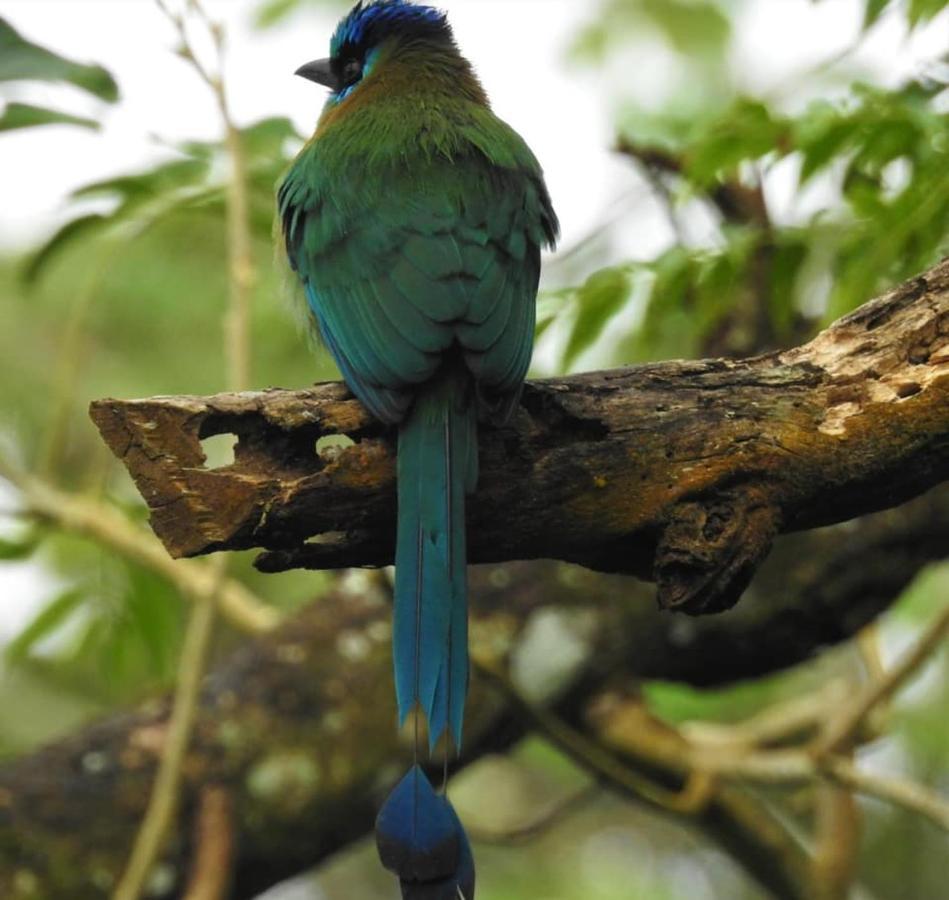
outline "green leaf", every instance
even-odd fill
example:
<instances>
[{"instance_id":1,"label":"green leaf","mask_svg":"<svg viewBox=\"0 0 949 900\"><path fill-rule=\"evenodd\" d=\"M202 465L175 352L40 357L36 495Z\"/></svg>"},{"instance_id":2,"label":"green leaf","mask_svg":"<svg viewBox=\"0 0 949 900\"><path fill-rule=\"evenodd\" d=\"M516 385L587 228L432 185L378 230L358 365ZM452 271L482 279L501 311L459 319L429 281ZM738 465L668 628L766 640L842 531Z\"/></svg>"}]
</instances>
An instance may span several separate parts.
<instances>
[{"instance_id":1,"label":"green leaf","mask_svg":"<svg viewBox=\"0 0 949 900\"><path fill-rule=\"evenodd\" d=\"M8 660L18 662L24 661L39 642L55 633L74 613L85 601L85 593L75 588L65 591L45 606L33 620L7 647L5 653Z\"/></svg>"},{"instance_id":2,"label":"green leaf","mask_svg":"<svg viewBox=\"0 0 949 900\"><path fill-rule=\"evenodd\" d=\"M724 114L710 122L696 138L686 152L686 167L691 178L700 185L708 185L723 175L734 172L741 162L758 159L772 152L780 150L787 127L786 123L772 114L762 102L749 98L739 98Z\"/></svg>"},{"instance_id":3,"label":"green leaf","mask_svg":"<svg viewBox=\"0 0 949 900\"><path fill-rule=\"evenodd\" d=\"M178 147L184 157L164 162L144 171L114 177L80 187L70 195L73 200L107 199L115 202L110 213L81 216L60 228L29 260L22 276L27 283L35 281L62 249L78 240L97 236L108 229L122 226L121 235L127 239L139 236L149 228L176 214L201 212L224 220L224 183L219 179L227 167L221 162L225 153L222 142L188 142ZM241 131L250 179L252 224L259 235L269 241L273 223L273 187L286 162L292 145L303 140L286 117L273 117L256 122Z\"/></svg>"},{"instance_id":4,"label":"green leaf","mask_svg":"<svg viewBox=\"0 0 949 900\"><path fill-rule=\"evenodd\" d=\"M284 146L288 142L302 142L305 138L298 133L291 120L286 117L271 117L259 121L249 126L241 132L245 152L249 158L254 159L266 158L268 161L277 158L282 158L286 155Z\"/></svg>"},{"instance_id":5,"label":"green leaf","mask_svg":"<svg viewBox=\"0 0 949 900\"><path fill-rule=\"evenodd\" d=\"M29 534L21 538L12 540L5 538L0 538L0 560L5 562L20 561L29 558L35 551L38 545L38 540L34 534Z\"/></svg>"},{"instance_id":6,"label":"green leaf","mask_svg":"<svg viewBox=\"0 0 949 900\"><path fill-rule=\"evenodd\" d=\"M188 158L162 163L152 169L136 174L121 176L92 183L76 189L71 196L75 199L84 199L115 196L124 204L129 204L154 197L166 192L201 184L208 171L208 163L205 159Z\"/></svg>"},{"instance_id":7,"label":"green leaf","mask_svg":"<svg viewBox=\"0 0 949 900\"><path fill-rule=\"evenodd\" d=\"M908 12L908 18L912 27L927 23L931 20L949 5L948 0L910 0Z\"/></svg>"},{"instance_id":8,"label":"green leaf","mask_svg":"<svg viewBox=\"0 0 949 900\"><path fill-rule=\"evenodd\" d=\"M254 14L254 26L260 29L265 29L273 26L281 22L297 11L306 7L322 7L341 14L352 6L351 0L264 0L257 8Z\"/></svg>"},{"instance_id":9,"label":"green leaf","mask_svg":"<svg viewBox=\"0 0 949 900\"><path fill-rule=\"evenodd\" d=\"M96 130L101 126L93 120L23 103L10 103L6 105L0 120L0 132L47 125L67 124Z\"/></svg>"},{"instance_id":10,"label":"green leaf","mask_svg":"<svg viewBox=\"0 0 949 900\"><path fill-rule=\"evenodd\" d=\"M117 83L105 68L97 65L85 65L71 61L24 39L5 19L0 18L0 81L34 80L69 83L111 104L119 98Z\"/></svg>"},{"instance_id":11,"label":"green leaf","mask_svg":"<svg viewBox=\"0 0 949 900\"><path fill-rule=\"evenodd\" d=\"M808 247L805 239L794 232L780 234L772 256L770 268L770 286L769 311L776 333L780 336L790 335L798 312L795 301L799 276L808 254Z\"/></svg>"},{"instance_id":12,"label":"green leaf","mask_svg":"<svg viewBox=\"0 0 949 900\"><path fill-rule=\"evenodd\" d=\"M891 0L866 0L865 12L862 26L863 30L867 30L874 25L889 4Z\"/></svg>"},{"instance_id":13,"label":"green leaf","mask_svg":"<svg viewBox=\"0 0 949 900\"><path fill-rule=\"evenodd\" d=\"M26 285L34 283L61 251L78 239L100 232L108 224L108 217L101 214L90 214L70 221L57 230L40 248L27 258L19 276Z\"/></svg>"},{"instance_id":14,"label":"green leaf","mask_svg":"<svg viewBox=\"0 0 949 900\"><path fill-rule=\"evenodd\" d=\"M695 261L689 251L677 245L664 253L652 265L655 275L650 291L642 326L624 351L624 359L631 361L638 359L656 359L671 356L688 356L695 345L695 321L692 314L695 268Z\"/></svg>"},{"instance_id":15,"label":"green leaf","mask_svg":"<svg viewBox=\"0 0 949 900\"><path fill-rule=\"evenodd\" d=\"M301 4L301 0L269 0L258 7L254 15L254 23L257 28L264 29L271 27L284 19L297 10Z\"/></svg>"},{"instance_id":16,"label":"green leaf","mask_svg":"<svg viewBox=\"0 0 949 900\"><path fill-rule=\"evenodd\" d=\"M539 339L557 319L559 315L563 310L566 296L571 295L573 291L544 293L538 296L537 303L535 325L535 342Z\"/></svg>"},{"instance_id":17,"label":"green leaf","mask_svg":"<svg viewBox=\"0 0 949 900\"><path fill-rule=\"evenodd\" d=\"M630 293L630 279L628 270L624 267L602 269L590 277L577 293L578 315L564 353L564 366L568 367L599 338L609 320L625 305Z\"/></svg>"},{"instance_id":18,"label":"green leaf","mask_svg":"<svg viewBox=\"0 0 949 900\"><path fill-rule=\"evenodd\" d=\"M161 677L173 675L175 655L182 624L182 606L177 592L165 581L138 567L128 566L129 589L125 599L125 609L135 642L145 650L151 672Z\"/></svg>"},{"instance_id":19,"label":"green leaf","mask_svg":"<svg viewBox=\"0 0 949 900\"><path fill-rule=\"evenodd\" d=\"M856 127L836 107L825 101L817 101L808 106L803 115L793 124L792 131L794 145L802 155L803 159L798 184L803 185L819 172L825 168L841 153L848 149L856 138Z\"/></svg>"},{"instance_id":20,"label":"green leaf","mask_svg":"<svg viewBox=\"0 0 949 900\"><path fill-rule=\"evenodd\" d=\"M656 33L679 53L690 59L722 57L731 31L730 23L717 4L706 0L609 0L601 9L596 19L581 29L571 48L571 54L577 59L589 62L599 60L610 51L619 48L630 38L652 38Z\"/></svg>"},{"instance_id":21,"label":"green leaf","mask_svg":"<svg viewBox=\"0 0 949 900\"><path fill-rule=\"evenodd\" d=\"M718 7L713 3L691 0L639 0L644 15L663 35L670 44L683 55L709 55L721 53L730 37L730 22Z\"/></svg>"}]
</instances>

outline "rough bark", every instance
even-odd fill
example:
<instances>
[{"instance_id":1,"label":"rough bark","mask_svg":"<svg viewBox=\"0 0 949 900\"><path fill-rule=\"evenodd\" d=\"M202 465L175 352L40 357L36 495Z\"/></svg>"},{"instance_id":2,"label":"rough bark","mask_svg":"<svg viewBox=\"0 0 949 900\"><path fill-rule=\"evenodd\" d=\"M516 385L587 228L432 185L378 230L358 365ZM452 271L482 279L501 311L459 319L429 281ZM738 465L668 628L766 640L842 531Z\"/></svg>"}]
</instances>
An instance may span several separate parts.
<instances>
[{"instance_id":1,"label":"rough bark","mask_svg":"<svg viewBox=\"0 0 949 900\"><path fill-rule=\"evenodd\" d=\"M949 476L949 260L862 307L798 349L742 361L670 362L530 383L511 426L482 430L480 488L469 504L470 557L473 563L548 557L656 580L661 605L694 613L717 611L735 603L778 534L838 522L904 502ZM329 568L390 563L393 555L394 515L393 434L374 424L341 384L303 390L94 402L91 412L105 439L128 468L150 507L154 529L175 557L262 546L261 568L272 571L296 567ZM235 462L218 470L207 470L200 440L218 434L236 434ZM318 441L343 434L353 445L326 449Z\"/></svg>"},{"instance_id":2,"label":"rough bark","mask_svg":"<svg viewBox=\"0 0 949 900\"><path fill-rule=\"evenodd\" d=\"M203 860L200 821L209 784L233 808L234 897L247 897L322 860L369 830L378 802L408 756L384 710L392 709L388 605L376 582L362 574L285 625L277 634L246 646L208 678L195 740L186 764L185 802L161 871L166 896L176 896ZM693 620L656 610L644 585L551 562L479 567L473 571L474 655L503 667L535 703L543 698L518 676L540 658L566 661L551 677L560 687L548 699L580 725L586 701L620 674L677 679L702 686L765 673L805 658L818 646L842 641L893 600L925 561L949 555L949 486L900 508L870 516L857 526L839 526L781 538L742 604L722 616ZM167 728L168 701L162 700L111 718L0 769L0 897L105 898L123 864L144 805ZM720 791L695 822L778 897L807 897L806 860L799 850L784 845L753 799L732 789ZM476 678L463 763L519 739L525 722ZM641 773L666 788L677 788L682 776L658 751ZM581 652L573 655L538 639L553 619ZM853 566L854 559L873 560L874 565Z\"/></svg>"}]
</instances>

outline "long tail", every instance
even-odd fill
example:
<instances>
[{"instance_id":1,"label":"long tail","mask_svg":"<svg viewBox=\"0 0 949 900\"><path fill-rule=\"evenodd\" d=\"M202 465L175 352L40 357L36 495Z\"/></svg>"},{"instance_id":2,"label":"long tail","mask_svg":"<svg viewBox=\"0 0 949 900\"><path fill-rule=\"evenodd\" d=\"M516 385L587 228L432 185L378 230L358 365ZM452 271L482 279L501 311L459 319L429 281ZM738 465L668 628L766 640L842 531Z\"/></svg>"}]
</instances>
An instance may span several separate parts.
<instances>
[{"instance_id":1,"label":"long tail","mask_svg":"<svg viewBox=\"0 0 949 900\"><path fill-rule=\"evenodd\" d=\"M400 725L417 706L427 718L430 750L447 731L456 747L460 747L468 678L465 499L477 482L477 416L469 374L460 369L447 368L421 390L400 430L398 454L398 520L393 647L396 687ZM473 900L474 868L467 837L448 799L435 793L421 769L416 764L390 796L377 819L377 839L383 863L401 877L403 897L418 900Z\"/></svg>"},{"instance_id":2,"label":"long tail","mask_svg":"<svg viewBox=\"0 0 949 900\"><path fill-rule=\"evenodd\" d=\"M468 676L465 518L465 498L477 482L477 419L469 379L464 372L448 369L423 388L400 431L398 454L398 517L393 649L400 726L417 704L427 718L431 748L449 728L456 746L460 746Z\"/></svg>"}]
</instances>

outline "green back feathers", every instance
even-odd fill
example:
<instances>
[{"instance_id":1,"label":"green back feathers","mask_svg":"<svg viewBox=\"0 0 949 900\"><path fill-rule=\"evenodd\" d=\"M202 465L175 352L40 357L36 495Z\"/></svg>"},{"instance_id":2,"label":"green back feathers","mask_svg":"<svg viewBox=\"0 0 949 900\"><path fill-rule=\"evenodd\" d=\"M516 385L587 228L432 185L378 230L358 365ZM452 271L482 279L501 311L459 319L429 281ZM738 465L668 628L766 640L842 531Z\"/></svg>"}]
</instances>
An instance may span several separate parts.
<instances>
[{"instance_id":1,"label":"green back feathers","mask_svg":"<svg viewBox=\"0 0 949 900\"><path fill-rule=\"evenodd\" d=\"M307 287L308 299L326 340L356 392L378 417L397 422L407 403L397 399L437 371L443 351L460 343L471 369L488 394L497 394L505 409L522 382L531 353L540 246L554 242L557 224L537 161L522 139L490 110L474 86L458 95L444 68L431 63L420 78L417 53L398 54L398 46L383 51L363 83L342 102L330 100L315 135L295 161L279 190L279 207L289 259Z\"/></svg>"}]
</instances>

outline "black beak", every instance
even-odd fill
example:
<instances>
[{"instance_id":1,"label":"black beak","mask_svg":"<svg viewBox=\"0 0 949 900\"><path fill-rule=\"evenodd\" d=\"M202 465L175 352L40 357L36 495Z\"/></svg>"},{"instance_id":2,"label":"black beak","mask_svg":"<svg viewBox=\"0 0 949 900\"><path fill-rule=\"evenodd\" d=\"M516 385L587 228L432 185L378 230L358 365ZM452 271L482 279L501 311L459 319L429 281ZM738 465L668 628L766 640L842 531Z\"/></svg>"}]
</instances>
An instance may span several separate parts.
<instances>
[{"instance_id":1,"label":"black beak","mask_svg":"<svg viewBox=\"0 0 949 900\"><path fill-rule=\"evenodd\" d=\"M305 64L296 70L295 74L313 82L335 89L337 85L337 80L332 69L330 59L322 59L309 62Z\"/></svg>"}]
</instances>

